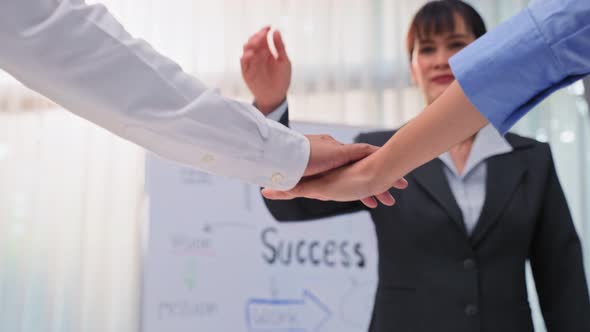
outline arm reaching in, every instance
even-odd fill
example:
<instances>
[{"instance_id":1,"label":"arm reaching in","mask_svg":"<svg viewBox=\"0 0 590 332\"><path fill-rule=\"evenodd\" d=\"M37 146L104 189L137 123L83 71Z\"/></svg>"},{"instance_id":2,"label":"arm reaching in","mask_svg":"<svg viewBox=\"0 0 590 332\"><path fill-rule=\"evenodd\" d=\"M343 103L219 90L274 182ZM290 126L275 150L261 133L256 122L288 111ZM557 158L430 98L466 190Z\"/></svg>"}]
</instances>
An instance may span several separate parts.
<instances>
[{"instance_id":1,"label":"arm reaching in","mask_svg":"<svg viewBox=\"0 0 590 332\"><path fill-rule=\"evenodd\" d=\"M360 199L388 190L395 183L405 175L417 167L431 160L465 138L474 134L488 123L467 98L459 85L455 82L449 87L445 93L413 120L399 130L381 149L364 159L350 166L344 167L317 177L303 180L294 188L290 191L280 191L269 189L264 189L263 194L268 199L291 199L297 197L304 197L324 200L349 201Z\"/></svg>"},{"instance_id":2,"label":"arm reaching in","mask_svg":"<svg viewBox=\"0 0 590 332\"><path fill-rule=\"evenodd\" d=\"M306 137L262 116L252 105L226 98L182 70L176 63L162 55L145 42L131 36L103 5L87 5L84 0L20 0L16 1L0 1L0 67L30 88L39 92L74 113L110 131L166 158L187 164L212 174L234 177L243 181L284 190L292 188L305 175L312 175L346 164L373 152L372 148L363 145L345 146L321 136Z\"/></svg>"}]
</instances>

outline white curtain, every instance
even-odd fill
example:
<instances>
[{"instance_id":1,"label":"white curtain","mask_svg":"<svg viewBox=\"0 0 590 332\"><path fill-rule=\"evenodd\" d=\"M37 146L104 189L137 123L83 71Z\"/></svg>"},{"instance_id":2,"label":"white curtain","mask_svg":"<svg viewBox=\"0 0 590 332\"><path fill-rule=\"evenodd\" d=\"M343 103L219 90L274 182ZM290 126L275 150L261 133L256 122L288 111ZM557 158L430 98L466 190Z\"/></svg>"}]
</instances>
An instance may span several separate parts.
<instances>
[{"instance_id":1,"label":"white curtain","mask_svg":"<svg viewBox=\"0 0 590 332\"><path fill-rule=\"evenodd\" d=\"M141 215L143 199L143 150L57 108L49 110L50 103L27 90L4 73L0 80L0 331L99 331L104 332L137 331L141 262ZM415 11L426 0L104 0L105 4L132 34L148 40L154 47L178 62L186 69L210 85L220 87L225 94L246 100L250 97L238 71L242 46L249 36L269 23L282 31L295 68L290 98L292 116L300 120L391 127L398 126L413 117L423 108L420 95L409 79L404 42L406 30ZM553 143L559 171L581 235L590 239L587 202L585 198L590 187L587 107L581 97L580 86L558 94L520 124L516 130ZM470 2L483 14L489 27L513 14L527 2L523 0L480 0Z\"/></svg>"},{"instance_id":2,"label":"white curtain","mask_svg":"<svg viewBox=\"0 0 590 332\"><path fill-rule=\"evenodd\" d=\"M0 114L0 331L28 332L49 331L137 331L137 322L140 258L140 216L142 205L144 154L140 149L66 112L54 110L41 110L34 112Z\"/></svg>"},{"instance_id":3,"label":"white curtain","mask_svg":"<svg viewBox=\"0 0 590 332\"><path fill-rule=\"evenodd\" d=\"M297 119L330 122L336 121L361 125L397 126L413 117L421 109L422 103L418 92L410 83L404 42L406 31L413 15L426 0L170 0L97 0L108 7L133 35L146 39L157 49L181 64L183 68L213 86L220 87L225 94L248 99L248 92L240 77L239 60L243 45L250 35L266 25L272 25L282 30L294 67L294 75L290 98L293 116ZM485 16L489 24L493 24L515 12L515 8L524 6L525 0L480 0L472 2ZM7 98L21 100L22 93L13 93ZM23 102L12 102L11 105L20 106Z\"/></svg>"}]
</instances>

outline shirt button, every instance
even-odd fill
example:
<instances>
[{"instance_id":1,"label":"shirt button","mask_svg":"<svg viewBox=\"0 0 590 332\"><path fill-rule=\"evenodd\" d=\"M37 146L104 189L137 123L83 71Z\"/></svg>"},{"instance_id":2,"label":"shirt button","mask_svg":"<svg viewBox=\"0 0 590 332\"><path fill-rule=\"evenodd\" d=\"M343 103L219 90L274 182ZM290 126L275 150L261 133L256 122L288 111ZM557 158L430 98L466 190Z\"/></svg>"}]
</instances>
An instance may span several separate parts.
<instances>
[{"instance_id":1,"label":"shirt button","mask_svg":"<svg viewBox=\"0 0 590 332\"><path fill-rule=\"evenodd\" d=\"M476 305L470 304L465 307L465 314L468 316L473 316L478 314L478 309Z\"/></svg>"},{"instance_id":2,"label":"shirt button","mask_svg":"<svg viewBox=\"0 0 590 332\"><path fill-rule=\"evenodd\" d=\"M271 177L271 182L274 184L280 184L284 179L283 175L280 173L273 173Z\"/></svg>"},{"instance_id":3,"label":"shirt button","mask_svg":"<svg viewBox=\"0 0 590 332\"><path fill-rule=\"evenodd\" d=\"M211 154L205 154L201 159L202 162L205 163L210 163L214 161L215 159L215 157Z\"/></svg>"},{"instance_id":4,"label":"shirt button","mask_svg":"<svg viewBox=\"0 0 590 332\"><path fill-rule=\"evenodd\" d=\"M463 261L463 266L465 270L471 270L475 269L476 265L476 263L474 259L468 258Z\"/></svg>"}]
</instances>

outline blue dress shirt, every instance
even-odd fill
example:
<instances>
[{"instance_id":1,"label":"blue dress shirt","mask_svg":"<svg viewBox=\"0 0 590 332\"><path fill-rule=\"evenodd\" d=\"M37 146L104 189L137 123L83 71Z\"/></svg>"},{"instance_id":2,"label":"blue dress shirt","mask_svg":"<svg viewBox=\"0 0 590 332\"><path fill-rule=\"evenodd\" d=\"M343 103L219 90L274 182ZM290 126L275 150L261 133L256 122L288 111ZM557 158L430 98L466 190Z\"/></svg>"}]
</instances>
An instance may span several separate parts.
<instances>
[{"instance_id":1,"label":"blue dress shirt","mask_svg":"<svg viewBox=\"0 0 590 332\"><path fill-rule=\"evenodd\" d=\"M590 0L533 0L527 8L482 37L451 58L450 62L454 75L472 104L503 134L533 107L556 90L574 82L590 73Z\"/></svg>"}]
</instances>

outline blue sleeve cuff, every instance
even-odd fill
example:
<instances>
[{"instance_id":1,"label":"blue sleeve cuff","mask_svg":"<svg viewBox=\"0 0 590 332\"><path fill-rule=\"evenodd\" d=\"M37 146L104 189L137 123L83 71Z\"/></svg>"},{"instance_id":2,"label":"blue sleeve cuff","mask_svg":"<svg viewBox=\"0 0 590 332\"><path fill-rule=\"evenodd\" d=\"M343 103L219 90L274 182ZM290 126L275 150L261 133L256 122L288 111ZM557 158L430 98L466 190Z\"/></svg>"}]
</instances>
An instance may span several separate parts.
<instances>
[{"instance_id":1,"label":"blue sleeve cuff","mask_svg":"<svg viewBox=\"0 0 590 332\"><path fill-rule=\"evenodd\" d=\"M279 122L283 115L284 115L288 108L288 104L286 99L284 100L282 104L279 105L273 112L269 113L266 117L269 119L274 121Z\"/></svg>"},{"instance_id":2,"label":"blue sleeve cuff","mask_svg":"<svg viewBox=\"0 0 590 332\"><path fill-rule=\"evenodd\" d=\"M451 58L450 65L456 78L469 100L489 121L500 133L504 134L523 116L549 94L558 87L554 86L562 80L559 66L550 47L539 30L528 8L527 8L482 37Z\"/></svg>"}]
</instances>

